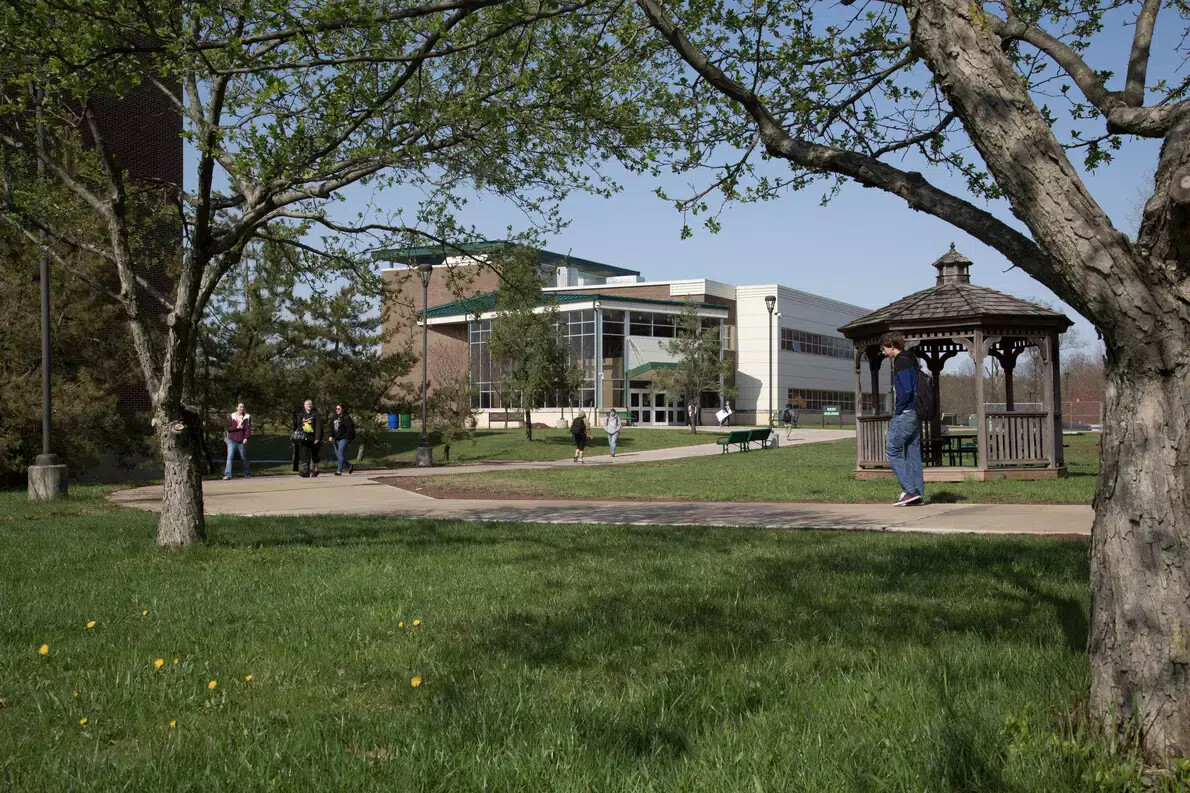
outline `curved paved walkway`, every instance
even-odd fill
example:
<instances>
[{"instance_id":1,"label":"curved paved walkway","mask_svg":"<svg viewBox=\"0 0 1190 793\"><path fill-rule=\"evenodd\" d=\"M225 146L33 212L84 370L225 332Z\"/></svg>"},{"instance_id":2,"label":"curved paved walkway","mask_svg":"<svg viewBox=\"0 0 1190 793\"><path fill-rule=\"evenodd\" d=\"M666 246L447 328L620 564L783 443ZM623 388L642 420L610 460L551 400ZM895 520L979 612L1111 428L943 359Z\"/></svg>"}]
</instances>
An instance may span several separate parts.
<instances>
[{"instance_id":1,"label":"curved paved walkway","mask_svg":"<svg viewBox=\"0 0 1190 793\"><path fill-rule=\"evenodd\" d=\"M570 459L561 461L522 463L495 463L427 469L374 470L341 477L325 474L313 480L286 475L204 481L204 498L207 514L264 515L302 515L333 514L492 521L753 527L785 529L825 529L944 533L967 532L996 534L1089 535L1093 514L1089 505L1013 505L935 504L904 509L882 504L823 504L780 502L707 502L436 499L376 481L380 478L555 467L577 467ZM588 458L586 465L614 465L721 453L717 445L709 444ZM156 485L115 492L110 500L123 506L154 511L161 509L162 486ZM851 431L796 431L794 443L808 443L851 436Z\"/></svg>"}]
</instances>

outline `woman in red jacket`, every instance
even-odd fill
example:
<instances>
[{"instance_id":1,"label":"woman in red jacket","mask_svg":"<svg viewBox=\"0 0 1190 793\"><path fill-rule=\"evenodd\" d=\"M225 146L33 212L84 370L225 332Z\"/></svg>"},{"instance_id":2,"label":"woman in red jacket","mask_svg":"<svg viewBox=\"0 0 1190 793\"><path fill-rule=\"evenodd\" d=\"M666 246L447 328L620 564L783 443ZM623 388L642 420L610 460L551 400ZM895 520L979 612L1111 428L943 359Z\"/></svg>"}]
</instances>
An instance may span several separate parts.
<instances>
[{"instance_id":1,"label":"woman in red jacket","mask_svg":"<svg viewBox=\"0 0 1190 793\"><path fill-rule=\"evenodd\" d=\"M251 433L250 415L246 412L243 402L237 404L236 410L227 417L225 436L227 451L224 480L232 480L232 465L235 452L238 451L241 460L245 478L251 478L251 472L246 452L246 443Z\"/></svg>"}]
</instances>

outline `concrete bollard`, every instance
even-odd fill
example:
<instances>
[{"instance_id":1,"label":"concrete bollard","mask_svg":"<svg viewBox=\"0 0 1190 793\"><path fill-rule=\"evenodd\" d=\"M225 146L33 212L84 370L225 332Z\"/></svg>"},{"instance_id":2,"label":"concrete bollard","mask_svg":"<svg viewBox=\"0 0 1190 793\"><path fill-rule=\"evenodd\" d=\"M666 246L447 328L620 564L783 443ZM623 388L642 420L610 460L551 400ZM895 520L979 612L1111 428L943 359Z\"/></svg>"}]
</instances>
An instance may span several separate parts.
<instances>
[{"instance_id":1,"label":"concrete bollard","mask_svg":"<svg viewBox=\"0 0 1190 793\"><path fill-rule=\"evenodd\" d=\"M52 464L50 465L33 465L28 468L28 498L30 502L48 501L68 495L68 479L67 466L63 464Z\"/></svg>"}]
</instances>

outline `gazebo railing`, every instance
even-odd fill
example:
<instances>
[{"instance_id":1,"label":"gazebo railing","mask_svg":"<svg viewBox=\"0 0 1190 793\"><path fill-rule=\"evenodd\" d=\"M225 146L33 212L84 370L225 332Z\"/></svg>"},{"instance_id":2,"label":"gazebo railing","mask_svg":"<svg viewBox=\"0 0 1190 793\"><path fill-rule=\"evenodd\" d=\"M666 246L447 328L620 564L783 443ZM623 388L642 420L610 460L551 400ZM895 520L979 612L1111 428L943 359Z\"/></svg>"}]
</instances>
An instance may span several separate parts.
<instances>
[{"instance_id":1,"label":"gazebo railing","mask_svg":"<svg viewBox=\"0 0 1190 793\"><path fill-rule=\"evenodd\" d=\"M886 452L888 428L891 417L887 414L856 416L857 427L858 463L859 467L889 467Z\"/></svg>"},{"instance_id":2,"label":"gazebo railing","mask_svg":"<svg viewBox=\"0 0 1190 793\"><path fill-rule=\"evenodd\" d=\"M997 412L987 412L988 432L988 466L1049 464L1050 458L1047 443L1046 423L1049 417L1045 412Z\"/></svg>"}]
</instances>

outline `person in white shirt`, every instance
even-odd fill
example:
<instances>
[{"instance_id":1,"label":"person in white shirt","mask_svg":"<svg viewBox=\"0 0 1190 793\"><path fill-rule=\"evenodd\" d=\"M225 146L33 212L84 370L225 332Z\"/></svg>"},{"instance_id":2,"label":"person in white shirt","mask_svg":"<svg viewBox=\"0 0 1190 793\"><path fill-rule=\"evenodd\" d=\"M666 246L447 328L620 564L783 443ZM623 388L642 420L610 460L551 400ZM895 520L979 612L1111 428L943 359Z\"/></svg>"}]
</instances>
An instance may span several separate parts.
<instances>
[{"instance_id":1,"label":"person in white shirt","mask_svg":"<svg viewBox=\"0 0 1190 793\"><path fill-rule=\"evenodd\" d=\"M621 421L613 408L613 410L608 410L604 428L608 436L611 457L615 457L618 436L621 426Z\"/></svg>"}]
</instances>

